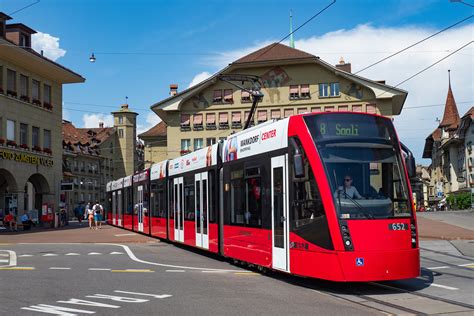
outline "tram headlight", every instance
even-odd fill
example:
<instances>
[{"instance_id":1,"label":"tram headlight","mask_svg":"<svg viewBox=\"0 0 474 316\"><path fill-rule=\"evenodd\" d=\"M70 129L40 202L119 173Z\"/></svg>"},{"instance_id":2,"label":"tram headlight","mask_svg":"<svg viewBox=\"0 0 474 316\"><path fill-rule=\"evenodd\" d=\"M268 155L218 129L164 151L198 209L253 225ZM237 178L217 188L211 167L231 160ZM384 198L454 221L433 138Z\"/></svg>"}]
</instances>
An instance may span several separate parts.
<instances>
[{"instance_id":1,"label":"tram headlight","mask_svg":"<svg viewBox=\"0 0 474 316\"><path fill-rule=\"evenodd\" d=\"M417 244L417 235L416 226L412 219L411 225L410 223L411 237L412 248L416 248Z\"/></svg>"},{"instance_id":2,"label":"tram headlight","mask_svg":"<svg viewBox=\"0 0 474 316\"><path fill-rule=\"evenodd\" d=\"M353 245L349 229L347 222L343 221L341 221L340 224L340 228L343 241L345 250L348 251L353 251Z\"/></svg>"}]
</instances>

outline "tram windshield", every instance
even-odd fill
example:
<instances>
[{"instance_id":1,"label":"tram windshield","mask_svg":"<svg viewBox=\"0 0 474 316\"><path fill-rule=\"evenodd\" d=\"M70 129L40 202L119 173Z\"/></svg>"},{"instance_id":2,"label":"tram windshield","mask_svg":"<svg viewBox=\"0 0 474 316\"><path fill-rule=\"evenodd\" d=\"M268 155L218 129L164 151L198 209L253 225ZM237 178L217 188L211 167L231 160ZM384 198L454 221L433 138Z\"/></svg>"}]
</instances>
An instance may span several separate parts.
<instances>
[{"instance_id":1,"label":"tram windshield","mask_svg":"<svg viewBox=\"0 0 474 316\"><path fill-rule=\"evenodd\" d=\"M366 115L343 113L335 113L303 117L306 123L321 157L332 192L338 216L342 219L379 219L411 216L410 200L408 196L408 189L399 144L392 123L387 119L380 117Z\"/></svg>"}]
</instances>

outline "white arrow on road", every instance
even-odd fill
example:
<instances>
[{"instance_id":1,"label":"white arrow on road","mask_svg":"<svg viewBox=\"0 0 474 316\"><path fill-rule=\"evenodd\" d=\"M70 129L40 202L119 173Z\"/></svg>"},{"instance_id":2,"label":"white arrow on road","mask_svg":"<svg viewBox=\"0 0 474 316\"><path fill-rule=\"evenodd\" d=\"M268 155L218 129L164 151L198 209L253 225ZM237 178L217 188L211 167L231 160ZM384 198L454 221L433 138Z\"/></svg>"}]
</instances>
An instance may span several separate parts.
<instances>
[{"instance_id":1,"label":"white arrow on road","mask_svg":"<svg viewBox=\"0 0 474 316\"><path fill-rule=\"evenodd\" d=\"M0 267L13 267L17 265L17 259L16 252L8 250L0 250L0 252L6 252L8 256L8 258L7 265L0 265ZM3 255L2 257L4 257Z\"/></svg>"}]
</instances>

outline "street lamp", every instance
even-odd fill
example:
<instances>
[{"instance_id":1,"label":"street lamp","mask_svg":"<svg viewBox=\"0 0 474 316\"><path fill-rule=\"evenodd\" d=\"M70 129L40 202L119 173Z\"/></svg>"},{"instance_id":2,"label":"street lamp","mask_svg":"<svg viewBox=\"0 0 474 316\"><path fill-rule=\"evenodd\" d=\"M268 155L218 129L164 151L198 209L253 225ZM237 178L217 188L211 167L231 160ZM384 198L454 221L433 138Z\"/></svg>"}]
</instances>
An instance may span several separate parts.
<instances>
[{"instance_id":1,"label":"street lamp","mask_svg":"<svg viewBox=\"0 0 474 316\"><path fill-rule=\"evenodd\" d=\"M94 53L92 53L89 59L91 63L94 63L96 60L96 56L95 58Z\"/></svg>"}]
</instances>

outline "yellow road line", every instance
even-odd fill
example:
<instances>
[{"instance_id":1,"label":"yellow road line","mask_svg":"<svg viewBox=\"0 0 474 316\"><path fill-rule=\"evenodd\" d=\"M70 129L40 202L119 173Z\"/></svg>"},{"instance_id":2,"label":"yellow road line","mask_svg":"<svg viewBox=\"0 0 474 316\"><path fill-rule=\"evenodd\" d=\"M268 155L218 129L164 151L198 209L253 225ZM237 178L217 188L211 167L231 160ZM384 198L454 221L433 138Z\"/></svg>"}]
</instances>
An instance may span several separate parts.
<instances>
[{"instance_id":1,"label":"yellow road line","mask_svg":"<svg viewBox=\"0 0 474 316\"><path fill-rule=\"evenodd\" d=\"M470 265L467 265L463 267L474 268L474 264Z\"/></svg>"},{"instance_id":2,"label":"yellow road line","mask_svg":"<svg viewBox=\"0 0 474 316\"><path fill-rule=\"evenodd\" d=\"M236 275L251 275L255 276L259 275L258 273L250 272L237 272L233 274Z\"/></svg>"},{"instance_id":3,"label":"yellow road line","mask_svg":"<svg viewBox=\"0 0 474 316\"><path fill-rule=\"evenodd\" d=\"M35 270L35 268L33 267L0 267L0 270L15 270L26 271Z\"/></svg>"},{"instance_id":4,"label":"yellow road line","mask_svg":"<svg viewBox=\"0 0 474 316\"><path fill-rule=\"evenodd\" d=\"M153 270L145 269L126 269L122 270L111 270L111 272L124 273L150 273L154 272Z\"/></svg>"}]
</instances>

